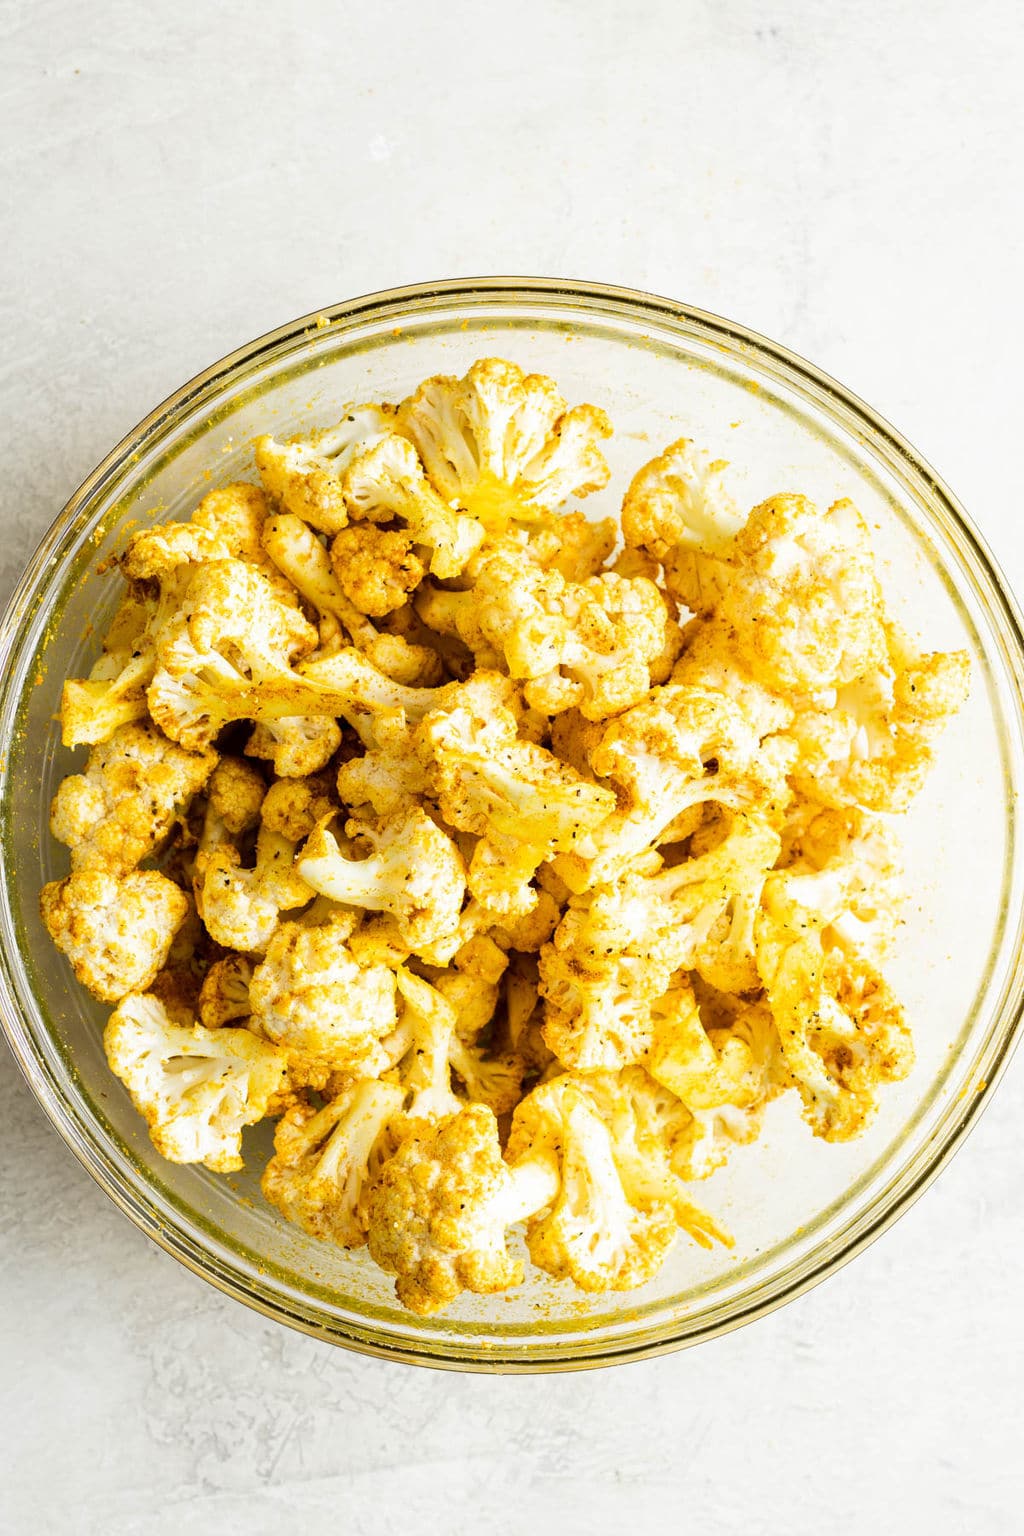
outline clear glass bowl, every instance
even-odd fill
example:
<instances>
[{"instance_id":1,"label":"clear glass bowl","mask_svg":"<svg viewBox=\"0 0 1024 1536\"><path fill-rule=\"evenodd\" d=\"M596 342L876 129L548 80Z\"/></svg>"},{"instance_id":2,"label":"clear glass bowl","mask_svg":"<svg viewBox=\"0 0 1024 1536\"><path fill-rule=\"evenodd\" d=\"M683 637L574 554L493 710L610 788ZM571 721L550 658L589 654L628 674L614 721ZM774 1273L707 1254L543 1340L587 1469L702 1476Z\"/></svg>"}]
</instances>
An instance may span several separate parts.
<instances>
[{"instance_id":1,"label":"clear glass bowl","mask_svg":"<svg viewBox=\"0 0 1024 1536\"><path fill-rule=\"evenodd\" d=\"M47 1115L98 1182L143 1230L195 1272L263 1313L342 1345L392 1358L463 1369L535 1371L613 1363L697 1342L752 1319L816 1283L870 1241L916 1197L954 1150L994 1086L1015 1037L1021 1009L1022 862L1015 808L1024 762L1022 641L1017 610L983 544L948 490L902 439L863 404L785 349L717 318L639 293L579 284L497 279L402 289L354 301L286 326L217 363L154 411L90 476L47 533L11 602L0 630L0 834L4 874L0 905L0 1004L9 1041ZM344 401L400 397L431 372L457 373L482 354L501 354L556 377L567 396L604 405L615 423L610 489L585 505L597 515L612 510L635 467L681 432L731 461L749 504L776 490L802 490L822 503L850 495L872 523L888 597L899 618L933 647L967 647L974 665L970 703L944 739L937 767L905 826L912 902L892 976L914 1024L919 1062L911 1078L886 1094L880 1116L863 1140L836 1147L812 1140L790 1095L771 1106L764 1137L701 1188L700 1197L737 1235L735 1251L704 1253L682 1239L659 1278L638 1292L589 1298L539 1276L500 1298L464 1298L446 1317L421 1320L396 1308L389 1283L362 1254L339 1253L289 1227L260 1198L257 1179L269 1144L265 1126L249 1134L247 1172L229 1179L162 1161L101 1053L102 1008L85 996L47 940L36 911L40 884L66 872L66 852L49 837L48 806L57 782L78 760L61 747L55 717L63 678L88 668L119 583L101 567L133 521L185 516L210 486L251 475L250 439L333 421Z\"/></svg>"}]
</instances>

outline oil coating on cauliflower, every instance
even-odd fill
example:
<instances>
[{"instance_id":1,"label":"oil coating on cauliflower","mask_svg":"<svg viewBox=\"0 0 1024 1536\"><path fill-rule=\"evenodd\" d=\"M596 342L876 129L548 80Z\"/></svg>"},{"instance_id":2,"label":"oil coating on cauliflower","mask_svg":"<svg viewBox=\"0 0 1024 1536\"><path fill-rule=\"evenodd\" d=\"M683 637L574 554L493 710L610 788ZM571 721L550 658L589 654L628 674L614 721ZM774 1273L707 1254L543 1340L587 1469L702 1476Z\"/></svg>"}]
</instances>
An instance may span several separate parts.
<instances>
[{"instance_id":1,"label":"oil coating on cauliflower","mask_svg":"<svg viewBox=\"0 0 1024 1536\"><path fill-rule=\"evenodd\" d=\"M513 519L527 522L564 504L571 496L581 497L606 485L610 472L599 445L612 431L606 414L591 404L570 408L550 377L524 373L516 364L490 357L475 362L462 379L439 375L424 382L398 409L397 426L415 446L435 489L447 503L459 505L490 528L501 530Z\"/></svg>"},{"instance_id":2,"label":"oil coating on cauliflower","mask_svg":"<svg viewBox=\"0 0 1024 1536\"><path fill-rule=\"evenodd\" d=\"M68 958L79 982L101 1000L114 1002L131 992L146 990L166 963L174 937L187 918L190 904L185 892L159 872L134 870L118 876L98 867L88 867L72 873L67 879L44 885L40 899L42 921L55 944Z\"/></svg>"},{"instance_id":3,"label":"oil coating on cauliflower","mask_svg":"<svg viewBox=\"0 0 1024 1536\"><path fill-rule=\"evenodd\" d=\"M286 1074L286 1055L242 1028L208 1030L197 1024L190 1028L172 1022L160 1000L152 996L134 993L124 997L105 1028L104 1047L111 1070L127 1087L137 1110L146 1120L153 1143L162 1155L175 1163L201 1163L215 1172L228 1172L242 1168L241 1139L244 1128L263 1119Z\"/></svg>"},{"instance_id":4,"label":"oil coating on cauliflower","mask_svg":"<svg viewBox=\"0 0 1024 1536\"><path fill-rule=\"evenodd\" d=\"M217 760L212 751L190 752L174 744L148 723L136 722L119 726L107 740L92 747L84 771L63 779L52 803L50 825L55 838L69 847L73 871L97 866L113 874L128 872L157 849L209 779Z\"/></svg>"}]
</instances>

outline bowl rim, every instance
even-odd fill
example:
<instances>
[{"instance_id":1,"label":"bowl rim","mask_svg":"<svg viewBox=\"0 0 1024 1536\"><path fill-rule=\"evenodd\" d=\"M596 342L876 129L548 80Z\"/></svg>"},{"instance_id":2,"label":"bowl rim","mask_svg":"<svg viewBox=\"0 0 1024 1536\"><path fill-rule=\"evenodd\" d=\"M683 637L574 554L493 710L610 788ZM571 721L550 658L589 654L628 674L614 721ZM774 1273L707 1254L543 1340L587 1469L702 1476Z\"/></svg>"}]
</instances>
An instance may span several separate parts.
<instances>
[{"instance_id":1,"label":"bowl rim","mask_svg":"<svg viewBox=\"0 0 1024 1536\"><path fill-rule=\"evenodd\" d=\"M810 391L842 408L874 441L923 480L985 576L998 601L1004 641L1018 666L1010 671L1016 683L1024 673L1024 621L1009 584L983 536L945 481L894 427L863 400L799 354L748 327L705 310L638 289L583 280L495 275L437 280L379 290L321 308L264 333L210 363L151 410L104 457L74 491L37 544L0 617L0 674L5 676L38 583L82 510L128 457L140 454L168 420L208 396L215 400L219 384L276 347L341 321L351 324L398 306L533 299L684 323L776 367ZM445 1370L525 1374L596 1368L663 1355L721 1335L776 1310L835 1273L889 1228L925 1191L959 1149L986 1106L1017 1045L1024 1008L1024 970L1019 930L1000 1019L993 1023L983 1082L964 1099L957 1116L911 1178L905 1169L875 1218L834 1240L832 1252L787 1282L780 1276L769 1294L683 1334L644 1341L611 1340L600 1354L524 1358L522 1344L438 1353L428 1342L398 1344L313 1320L278 1294L259 1294L188 1232L171 1229L144 1202L74 1122L31 1047L31 1035L5 974L0 968L0 1028L32 1092L51 1124L103 1191L140 1230L193 1273L255 1311L305 1333L366 1355Z\"/></svg>"}]
</instances>

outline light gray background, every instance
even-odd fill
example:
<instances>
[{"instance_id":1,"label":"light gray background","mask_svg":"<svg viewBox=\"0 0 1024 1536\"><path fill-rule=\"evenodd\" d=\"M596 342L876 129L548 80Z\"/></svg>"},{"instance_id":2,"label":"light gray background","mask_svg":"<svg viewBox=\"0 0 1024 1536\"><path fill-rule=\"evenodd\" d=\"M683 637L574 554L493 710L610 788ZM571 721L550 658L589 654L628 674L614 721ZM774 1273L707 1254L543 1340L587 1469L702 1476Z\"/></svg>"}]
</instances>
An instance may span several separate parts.
<instances>
[{"instance_id":1,"label":"light gray background","mask_svg":"<svg viewBox=\"0 0 1024 1536\"><path fill-rule=\"evenodd\" d=\"M1022 27L1015 0L931 3L525 0L501 8L483 3L136 3L0 2L0 419L3 423L2 579L5 592L37 538L90 467L153 404L212 359L269 327L341 298L405 281L500 271L588 277L647 288L729 315L789 344L860 392L928 455L967 503L1019 590L1024 590L1020 476ZM704 1536L884 1532L990 1535L1021 1530L1021 1132L1024 1060L1012 1067L992 1109L938 1185L874 1248L807 1298L751 1328L687 1354L606 1372L537 1380L439 1375L348 1356L268 1323L221 1297L156 1250L114 1210L49 1129L4 1053L0 1070L0 1531L175 1536L181 1531L495 1533L694 1529Z\"/></svg>"}]
</instances>

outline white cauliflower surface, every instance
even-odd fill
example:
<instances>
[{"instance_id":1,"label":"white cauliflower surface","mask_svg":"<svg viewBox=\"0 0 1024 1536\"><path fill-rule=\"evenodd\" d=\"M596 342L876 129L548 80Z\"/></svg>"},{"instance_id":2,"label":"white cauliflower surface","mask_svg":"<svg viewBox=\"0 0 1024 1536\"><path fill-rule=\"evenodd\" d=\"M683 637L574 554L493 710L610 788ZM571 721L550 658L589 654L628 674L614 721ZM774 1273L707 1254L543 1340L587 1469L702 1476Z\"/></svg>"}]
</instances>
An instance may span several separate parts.
<instances>
[{"instance_id":1,"label":"white cauliflower surface","mask_svg":"<svg viewBox=\"0 0 1024 1536\"><path fill-rule=\"evenodd\" d=\"M728 466L682 437L653 457L623 490L621 519L589 520L578 502L609 484L607 415L508 360L482 358L461 378L432 376L402 401L346 404L335 425L287 440L266 434L255 442L255 483L211 490L188 521L137 529L120 560L125 592L95 666L63 687L62 740L90 751L53 799L51 831L70 851L70 872L41 891L42 920L81 984L114 1008L103 1037L108 1058L165 1158L225 1173L242 1167L245 1128L272 1117L277 1129L261 1188L281 1216L318 1240L367 1253L394 1280L398 1302L423 1316L523 1281L512 1237L521 1229L533 1266L585 1293L634 1288L653 1278L676 1243L732 1243L695 1188L761 1130L766 1105L784 1095L811 1135L829 1143L861 1134L889 1086L913 1069L912 1027L884 973L902 918L898 826L970 684L965 656L924 651L888 613L865 521L847 500L825 508L785 491L745 511L728 492Z\"/></svg>"}]
</instances>

